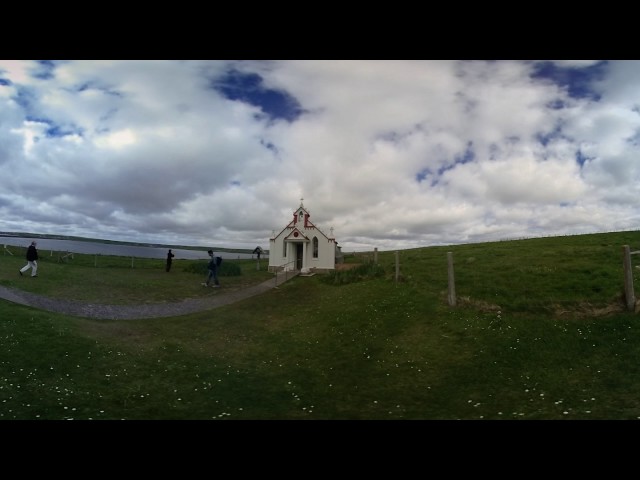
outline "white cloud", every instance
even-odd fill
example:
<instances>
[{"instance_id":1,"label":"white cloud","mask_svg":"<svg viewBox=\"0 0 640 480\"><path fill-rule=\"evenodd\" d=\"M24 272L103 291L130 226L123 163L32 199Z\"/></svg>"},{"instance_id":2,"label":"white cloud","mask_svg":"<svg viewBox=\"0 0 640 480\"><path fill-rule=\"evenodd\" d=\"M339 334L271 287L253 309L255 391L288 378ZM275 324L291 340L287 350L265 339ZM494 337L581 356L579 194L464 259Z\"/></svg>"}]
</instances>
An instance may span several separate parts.
<instances>
[{"instance_id":1,"label":"white cloud","mask_svg":"<svg viewBox=\"0 0 640 480\"><path fill-rule=\"evenodd\" d=\"M115 149L119 150L135 144L137 140L136 135L131 129L124 129L99 136L94 139L94 145L99 148Z\"/></svg>"},{"instance_id":2,"label":"white cloud","mask_svg":"<svg viewBox=\"0 0 640 480\"><path fill-rule=\"evenodd\" d=\"M312 215L312 221L328 234L331 227L343 248L395 248L542 235L637 228L640 167L637 160L640 137L640 61L609 62L603 78L592 80L600 99L571 97L566 86L532 77L533 63L513 61L292 61L272 62L176 61L129 61L72 61L43 65L34 62L0 61L0 166L13 174L0 182L0 230L71 234L139 241L251 247L268 244L268 237L288 223L302 196ZM260 75L263 87L288 94L306 112L293 121L270 120L258 106L224 97L213 86L231 69ZM599 65L594 61L555 61L556 66L578 69Z\"/></svg>"}]
</instances>

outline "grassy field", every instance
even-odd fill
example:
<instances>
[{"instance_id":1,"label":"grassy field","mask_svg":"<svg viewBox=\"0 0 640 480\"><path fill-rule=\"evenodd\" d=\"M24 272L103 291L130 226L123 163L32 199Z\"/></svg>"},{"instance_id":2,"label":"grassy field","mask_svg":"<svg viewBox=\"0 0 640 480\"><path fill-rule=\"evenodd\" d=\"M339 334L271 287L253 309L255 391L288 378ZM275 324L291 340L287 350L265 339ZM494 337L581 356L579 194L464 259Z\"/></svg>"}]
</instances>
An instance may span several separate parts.
<instances>
[{"instance_id":1,"label":"grassy field","mask_svg":"<svg viewBox=\"0 0 640 480\"><path fill-rule=\"evenodd\" d=\"M165 272L165 259L155 259L75 254L73 258L60 261L61 255L57 252L39 251L38 278L30 278L30 269L21 278L17 271L26 264L24 248L12 247L13 256L0 254L0 285L55 297L93 303L128 304L178 302L187 298L197 298L215 294L201 286L207 275L207 260L173 260L171 272ZM268 260L261 260L261 269L257 270L256 260L224 260L220 268L221 281L225 291L232 291L265 281L274 277L267 272Z\"/></svg>"},{"instance_id":2,"label":"grassy field","mask_svg":"<svg viewBox=\"0 0 640 480\"><path fill-rule=\"evenodd\" d=\"M640 327L638 314L624 310L621 246L625 244L640 250L640 232L624 232L415 249L399 251L401 279L395 280L395 252L379 252L379 269L366 265L373 255L349 255L347 262L366 266L330 276L297 277L265 294L214 310L173 318L120 321L102 321L64 316L0 301L0 419L484 419L640 419ZM124 258L100 258L97 267L93 255L59 264L56 255L42 258L38 279L18 276L17 270L25 263L21 256L0 256L0 285L65 298L98 303L129 303L174 301L211 294L190 261L176 261L168 275L161 260L134 261ZM220 277L224 289L235 289L271 278L265 266L257 272L254 261L224 261L237 263L242 275ZM458 306L447 306L447 255L453 251ZM640 282L640 270L634 269L635 282Z\"/></svg>"}]
</instances>

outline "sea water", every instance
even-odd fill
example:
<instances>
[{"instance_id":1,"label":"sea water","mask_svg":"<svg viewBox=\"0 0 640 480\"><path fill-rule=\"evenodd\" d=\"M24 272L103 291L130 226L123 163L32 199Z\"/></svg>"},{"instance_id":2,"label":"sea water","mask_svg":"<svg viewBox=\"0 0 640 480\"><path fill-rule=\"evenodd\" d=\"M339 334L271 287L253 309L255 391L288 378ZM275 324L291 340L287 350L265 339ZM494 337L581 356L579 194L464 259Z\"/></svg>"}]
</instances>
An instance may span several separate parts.
<instances>
[{"instance_id":1,"label":"sea water","mask_svg":"<svg viewBox=\"0 0 640 480\"><path fill-rule=\"evenodd\" d=\"M39 254L44 255L46 251L69 252L85 254L107 255L142 258L166 258L169 247L163 246L143 246L103 243L95 241L85 241L41 238L11 237L0 236L0 249L11 246L28 247L32 241L36 241ZM209 258L206 246L200 250L171 248L175 260L180 259L187 259L196 260ZM242 253L219 251L214 250L215 255L227 259L250 259L256 257L250 253ZM260 258L268 258L267 254L262 254Z\"/></svg>"}]
</instances>

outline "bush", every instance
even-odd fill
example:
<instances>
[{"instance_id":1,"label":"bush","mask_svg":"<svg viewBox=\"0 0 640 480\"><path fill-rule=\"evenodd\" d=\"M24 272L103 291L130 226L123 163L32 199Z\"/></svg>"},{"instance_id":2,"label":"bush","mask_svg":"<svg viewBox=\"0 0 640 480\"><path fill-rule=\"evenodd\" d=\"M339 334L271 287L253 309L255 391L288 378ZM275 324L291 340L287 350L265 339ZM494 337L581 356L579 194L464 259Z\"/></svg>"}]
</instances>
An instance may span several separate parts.
<instances>
[{"instance_id":1,"label":"bush","mask_svg":"<svg viewBox=\"0 0 640 480\"><path fill-rule=\"evenodd\" d=\"M385 272L384 267L377 264L367 263L368 264L363 264L348 270L343 270L339 271L335 270L323 278L323 282L333 285L342 285L356 282L371 278L384 276Z\"/></svg>"}]
</instances>

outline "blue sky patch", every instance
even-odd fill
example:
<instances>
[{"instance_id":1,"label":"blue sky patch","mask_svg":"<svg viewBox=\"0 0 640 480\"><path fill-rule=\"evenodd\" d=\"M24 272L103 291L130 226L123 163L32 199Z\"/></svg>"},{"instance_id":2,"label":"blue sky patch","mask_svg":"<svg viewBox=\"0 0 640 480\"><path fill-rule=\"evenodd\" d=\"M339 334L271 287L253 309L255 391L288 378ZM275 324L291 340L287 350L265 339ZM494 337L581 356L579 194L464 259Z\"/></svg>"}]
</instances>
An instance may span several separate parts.
<instances>
[{"instance_id":1,"label":"blue sky patch","mask_svg":"<svg viewBox=\"0 0 640 480\"><path fill-rule=\"evenodd\" d=\"M71 91L78 92L83 92L89 90L94 90L98 91L107 95L111 95L111 96L123 98L125 96L121 93L116 91L109 88L110 87L102 86L98 85L95 81L88 81L74 87Z\"/></svg>"},{"instance_id":2,"label":"blue sky patch","mask_svg":"<svg viewBox=\"0 0 640 480\"><path fill-rule=\"evenodd\" d=\"M469 163L473 161L475 157L472 147L472 142L468 142L467 147L463 153L455 156L453 164L447 165L442 166L438 171L438 175L442 175L443 173L456 167L456 165Z\"/></svg>"},{"instance_id":3,"label":"blue sky patch","mask_svg":"<svg viewBox=\"0 0 640 480\"><path fill-rule=\"evenodd\" d=\"M272 143L268 141L261 139L260 142L260 144L266 148L271 151L275 154L278 154L279 152L277 147Z\"/></svg>"},{"instance_id":4,"label":"blue sky patch","mask_svg":"<svg viewBox=\"0 0 640 480\"><path fill-rule=\"evenodd\" d=\"M39 117L28 115L25 117L26 121L28 121L38 123L44 123L49 124L52 122L51 121L43 117Z\"/></svg>"},{"instance_id":5,"label":"blue sky patch","mask_svg":"<svg viewBox=\"0 0 640 480\"><path fill-rule=\"evenodd\" d=\"M62 137L76 134L82 137L82 130L70 128L64 128L57 125L53 125L48 128L45 133L47 137Z\"/></svg>"},{"instance_id":6,"label":"blue sky patch","mask_svg":"<svg viewBox=\"0 0 640 480\"><path fill-rule=\"evenodd\" d=\"M215 82L213 86L215 90L219 92L228 99L236 101L241 101L260 108L270 119L275 120L282 119L292 123L304 112L299 103L295 98L284 91L271 89L264 87L262 77L254 73L243 73L236 70L231 70L223 77Z\"/></svg>"},{"instance_id":7,"label":"blue sky patch","mask_svg":"<svg viewBox=\"0 0 640 480\"><path fill-rule=\"evenodd\" d=\"M436 186L439 182L439 176L434 175L432 171L428 168L424 168L415 175L415 179L418 183L422 183L431 178L430 185L432 187Z\"/></svg>"},{"instance_id":8,"label":"blue sky patch","mask_svg":"<svg viewBox=\"0 0 640 480\"><path fill-rule=\"evenodd\" d=\"M444 165L438 169L438 176L439 176L443 175L446 171L451 170L455 167L455 162L454 164L448 165Z\"/></svg>"},{"instance_id":9,"label":"blue sky patch","mask_svg":"<svg viewBox=\"0 0 640 480\"><path fill-rule=\"evenodd\" d=\"M550 142L557 139L562 138L562 130L558 124L552 131L548 132L538 132L535 137L539 143L546 147Z\"/></svg>"},{"instance_id":10,"label":"blue sky patch","mask_svg":"<svg viewBox=\"0 0 640 480\"><path fill-rule=\"evenodd\" d=\"M443 175L446 171L454 169L458 165L469 163L475 159L475 154L472 148L473 143L468 141L467 147L463 153L455 156L452 163L441 166L437 171L436 176L429 168L425 168L419 171L415 176L416 182L421 183L428 179L426 178L432 177L431 186L435 186L439 181L439 177Z\"/></svg>"},{"instance_id":11,"label":"blue sky patch","mask_svg":"<svg viewBox=\"0 0 640 480\"><path fill-rule=\"evenodd\" d=\"M584 165L587 160L591 160L595 157L589 157L585 155L579 150L577 150L575 155L576 161L581 167Z\"/></svg>"},{"instance_id":12,"label":"blue sky patch","mask_svg":"<svg viewBox=\"0 0 640 480\"><path fill-rule=\"evenodd\" d=\"M33 77L45 80L50 79L54 77L53 71L55 70L55 62L48 60L41 60L37 62L39 68L34 72Z\"/></svg>"},{"instance_id":13,"label":"blue sky patch","mask_svg":"<svg viewBox=\"0 0 640 480\"><path fill-rule=\"evenodd\" d=\"M473 143L468 141L466 151L461 155L456 155L454 158L454 163L457 164L465 164L470 162L474 160L475 156L475 155L472 148Z\"/></svg>"},{"instance_id":14,"label":"blue sky patch","mask_svg":"<svg viewBox=\"0 0 640 480\"><path fill-rule=\"evenodd\" d=\"M608 62L604 61L587 67L565 67L559 66L552 62L543 62L535 64L531 78L540 80L547 80L556 84L561 87L566 89L570 97L577 99L587 99L596 101L600 100L601 96L599 92L593 87L593 83L603 78L607 70Z\"/></svg>"},{"instance_id":15,"label":"blue sky patch","mask_svg":"<svg viewBox=\"0 0 640 480\"><path fill-rule=\"evenodd\" d=\"M33 94L27 89L23 87L18 86L16 90L16 94L13 98L18 105L25 109L29 109L33 101ZM29 120L29 118L26 119Z\"/></svg>"},{"instance_id":16,"label":"blue sky patch","mask_svg":"<svg viewBox=\"0 0 640 480\"><path fill-rule=\"evenodd\" d=\"M62 137L75 134L82 135L82 129L75 129L71 127L62 127L56 124L52 121L46 118L42 117L30 116L29 115L24 118L28 121L42 124L48 126L44 132L47 137Z\"/></svg>"},{"instance_id":17,"label":"blue sky patch","mask_svg":"<svg viewBox=\"0 0 640 480\"><path fill-rule=\"evenodd\" d=\"M554 110L559 110L564 109L566 105L565 102L559 99L555 99L547 104L547 108Z\"/></svg>"},{"instance_id":18,"label":"blue sky patch","mask_svg":"<svg viewBox=\"0 0 640 480\"><path fill-rule=\"evenodd\" d=\"M420 183L427 179L428 176L432 175L431 169L425 168L418 172L415 177L417 182Z\"/></svg>"},{"instance_id":19,"label":"blue sky patch","mask_svg":"<svg viewBox=\"0 0 640 480\"><path fill-rule=\"evenodd\" d=\"M626 142L634 146L640 146L640 131L636 131L635 134L630 137L626 139Z\"/></svg>"}]
</instances>

